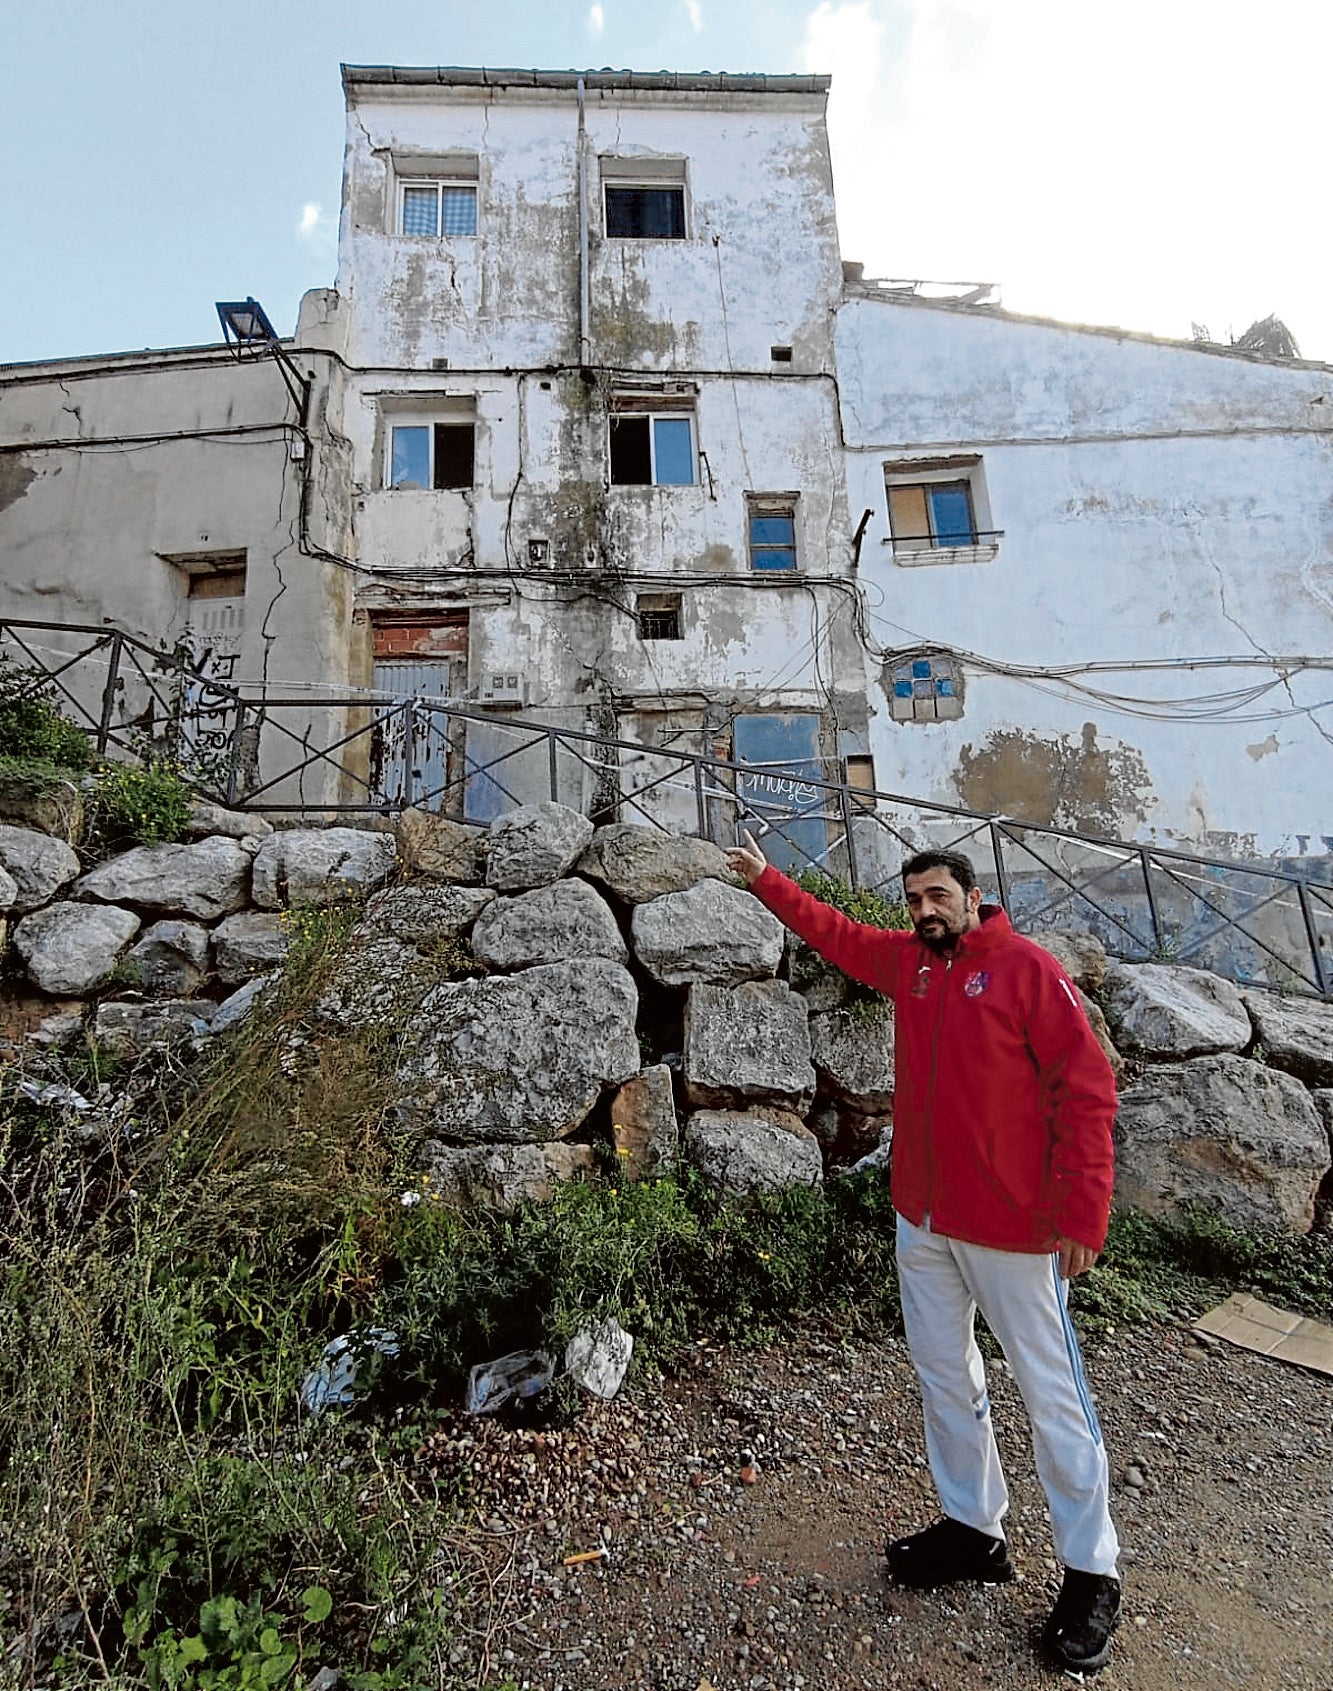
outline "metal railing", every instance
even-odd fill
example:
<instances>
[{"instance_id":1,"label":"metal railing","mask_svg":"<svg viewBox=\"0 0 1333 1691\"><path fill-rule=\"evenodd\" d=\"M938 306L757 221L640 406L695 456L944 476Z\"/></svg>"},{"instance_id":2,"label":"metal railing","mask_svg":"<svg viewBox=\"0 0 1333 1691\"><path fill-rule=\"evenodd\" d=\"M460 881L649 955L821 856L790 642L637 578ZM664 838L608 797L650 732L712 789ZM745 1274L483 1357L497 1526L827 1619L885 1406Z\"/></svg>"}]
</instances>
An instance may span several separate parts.
<instances>
[{"instance_id":1,"label":"metal railing","mask_svg":"<svg viewBox=\"0 0 1333 1691\"><path fill-rule=\"evenodd\" d=\"M1309 875L1287 867L1220 859L954 807L821 778L806 764L759 766L665 745L655 746L437 699L347 690L287 696L232 685L183 658L113 629L0 618L0 649L45 673L67 715L84 726L100 756L172 757L207 799L260 813L330 817L390 816L416 806L479 824L539 798L561 802L600 820L641 822L730 844L743 823L758 833L771 859L793 872L815 868L896 898L900 863L923 847L965 850L1022 932L1069 926L1093 932L1123 961L1164 960L1206 968L1235 980L1333 1000L1333 891L1326 863L1311 863Z\"/></svg>"}]
</instances>

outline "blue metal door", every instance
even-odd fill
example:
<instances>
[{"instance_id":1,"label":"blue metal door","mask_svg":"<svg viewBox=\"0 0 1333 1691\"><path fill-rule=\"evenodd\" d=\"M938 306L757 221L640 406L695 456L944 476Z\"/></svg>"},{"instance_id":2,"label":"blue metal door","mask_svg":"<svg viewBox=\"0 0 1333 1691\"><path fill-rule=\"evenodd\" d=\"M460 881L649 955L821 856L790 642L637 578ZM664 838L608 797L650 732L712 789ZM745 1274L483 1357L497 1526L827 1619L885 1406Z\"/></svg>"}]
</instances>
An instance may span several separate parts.
<instances>
[{"instance_id":1,"label":"blue metal door","mask_svg":"<svg viewBox=\"0 0 1333 1691\"><path fill-rule=\"evenodd\" d=\"M748 767L736 777L740 824L751 826L771 864L794 873L813 866L823 867L828 844L822 791L810 783L821 779L822 765L819 755L819 716L813 715L764 714L737 717L733 725L735 761Z\"/></svg>"}]
</instances>

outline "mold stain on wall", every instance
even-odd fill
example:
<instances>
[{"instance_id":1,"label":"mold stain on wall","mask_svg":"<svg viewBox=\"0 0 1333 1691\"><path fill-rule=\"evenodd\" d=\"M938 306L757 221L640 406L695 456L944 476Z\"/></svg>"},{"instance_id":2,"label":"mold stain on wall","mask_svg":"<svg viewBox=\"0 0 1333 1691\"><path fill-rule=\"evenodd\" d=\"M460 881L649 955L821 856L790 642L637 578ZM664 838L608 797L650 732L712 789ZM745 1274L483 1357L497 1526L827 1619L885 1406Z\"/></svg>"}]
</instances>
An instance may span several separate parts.
<instances>
[{"instance_id":1,"label":"mold stain on wall","mask_svg":"<svg viewBox=\"0 0 1333 1691\"><path fill-rule=\"evenodd\" d=\"M960 752L954 781L961 802L970 809L1007 815L1035 823L1100 834L1119 834L1146 820L1152 797L1152 786L1145 760L1136 748L1122 745L1098 746L1096 723L1085 722L1079 740L1069 736L1046 737L1021 729L996 729L980 746L966 745Z\"/></svg>"}]
</instances>

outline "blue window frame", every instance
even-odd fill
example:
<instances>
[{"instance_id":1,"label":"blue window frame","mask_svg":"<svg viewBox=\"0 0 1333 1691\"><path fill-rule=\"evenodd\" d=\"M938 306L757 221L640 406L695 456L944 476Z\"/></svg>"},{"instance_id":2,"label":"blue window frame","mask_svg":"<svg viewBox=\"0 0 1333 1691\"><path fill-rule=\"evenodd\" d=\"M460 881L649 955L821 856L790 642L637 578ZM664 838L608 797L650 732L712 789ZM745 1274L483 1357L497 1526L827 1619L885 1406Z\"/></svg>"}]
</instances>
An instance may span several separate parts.
<instances>
[{"instance_id":1,"label":"blue window frame","mask_svg":"<svg viewBox=\"0 0 1333 1691\"><path fill-rule=\"evenodd\" d=\"M748 542L751 568L757 571L794 571L797 567L794 505L752 500L748 510Z\"/></svg>"},{"instance_id":2,"label":"blue window frame","mask_svg":"<svg viewBox=\"0 0 1333 1691\"><path fill-rule=\"evenodd\" d=\"M697 479L692 416L678 412L663 415L616 412L610 419L610 477L612 485L648 485L677 486L694 485Z\"/></svg>"},{"instance_id":3,"label":"blue window frame","mask_svg":"<svg viewBox=\"0 0 1333 1691\"><path fill-rule=\"evenodd\" d=\"M978 541L970 484L964 481L920 484L889 484L889 513L893 540L897 545L920 549L974 546Z\"/></svg>"}]
</instances>

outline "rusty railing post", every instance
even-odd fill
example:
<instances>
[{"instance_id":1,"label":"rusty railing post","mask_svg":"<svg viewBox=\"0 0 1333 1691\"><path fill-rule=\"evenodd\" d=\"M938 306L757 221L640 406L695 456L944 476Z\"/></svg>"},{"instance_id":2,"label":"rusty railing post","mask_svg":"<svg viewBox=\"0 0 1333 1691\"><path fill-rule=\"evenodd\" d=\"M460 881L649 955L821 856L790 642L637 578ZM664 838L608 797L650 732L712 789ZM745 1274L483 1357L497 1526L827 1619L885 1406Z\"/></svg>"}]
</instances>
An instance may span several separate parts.
<instances>
[{"instance_id":1,"label":"rusty railing post","mask_svg":"<svg viewBox=\"0 0 1333 1691\"><path fill-rule=\"evenodd\" d=\"M96 749L99 756L104 756L107 749L114 710L115 696L118 684L123 640L121 633L117 631L112 635L110 655L102 698L99 722L96 739Z\"/></svg>"}]
</instances>

